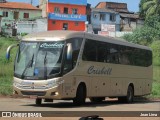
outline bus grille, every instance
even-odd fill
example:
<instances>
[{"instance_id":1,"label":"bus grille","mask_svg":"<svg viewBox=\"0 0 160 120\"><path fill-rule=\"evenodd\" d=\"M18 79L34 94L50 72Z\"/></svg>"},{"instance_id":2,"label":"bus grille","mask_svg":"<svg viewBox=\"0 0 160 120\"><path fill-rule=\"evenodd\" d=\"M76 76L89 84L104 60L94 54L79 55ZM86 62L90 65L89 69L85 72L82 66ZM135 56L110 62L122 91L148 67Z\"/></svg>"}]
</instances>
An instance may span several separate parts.
<instances>
[{"instance_id":1,"label":"bus grille","mask_svg":"<svg viewBox=\"0 0 160 120\"><path fill-rule=\"evenodd\" d=\"M32 95L41 96L45 96L46 92L30 92L22 91L20 92L24 95Z\"/></svg>"}]
</instances>

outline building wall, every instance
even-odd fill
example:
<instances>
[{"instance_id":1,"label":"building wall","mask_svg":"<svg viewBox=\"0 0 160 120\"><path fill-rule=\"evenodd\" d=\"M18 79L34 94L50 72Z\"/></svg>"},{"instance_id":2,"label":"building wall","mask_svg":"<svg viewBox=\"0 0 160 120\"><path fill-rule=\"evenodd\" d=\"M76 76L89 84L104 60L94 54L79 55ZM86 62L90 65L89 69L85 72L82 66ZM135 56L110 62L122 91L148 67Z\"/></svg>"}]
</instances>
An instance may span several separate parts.
<instances>
[{"instance_id":1,"label":"building wall","mask_svg":"<svg viewBox=\"0 0 160 120\"><path fill-rule=\"evenodd\" d=\"M102 13L105 14L105 20L103 21L104 20L100 20L100 13L96 12L92 12L91 15L91 23L93 27L93 29L101 29L101 24L107 24L116 25L116 31L120 31L120 16L117 12L115 15L116 15L116 20L114 21L110 21L110 14L114 14L112 13ZM97 17L96 18L94 17L96 13Z\"/></svg>"},{"instance_id":2,"label":"building wall","mask_svg":"<svg viewBox=\"0 0 160 120\"><path fill-rule=\"evenodd\" d=\"M33 33L45 31L47 31L47 19L45 18L43 19L37 19L34 21L20 21L16 22L17 30L17 31L16 35L21 38L21 35L24 33L28 34ZM13 33L13 29L11 28L5 28L3 32L8 36L12 37Z\"/></svg>"},{"instance_id":3,"label":"building wall","mask_svg":"<svg viewBox=\"0 0 160 120\"><path fill-rule=\"evenodd\" d=\"M38 32L47 31L47 19L43 18L45 19L37 19L34 21L20 21L16 23L17 25L17 34L26 33L34 33Z\"/></svg>"},{"instance_id":4,"label":"building wall","mask_svg":"<svg viewBox=\"0 0 160 120\"><path fill-rule=\"evenodd\" d=\"M4 27L6 25L11 25L13 21L14 22L15 21L14 17L14 13L15 11L20 13L19 14L18 20L25 20L26 19L27 21L28 18L24 18L24 13L29 13L29 20L30 19L38 17L41 17L41 11L39 10L26 10L12 9L2 9L1 7L0 11L0 15L3 15L3 11L9 12L8 13L8 17L2 17L1 26Z\"/></svg>"},{"instance_id":5,"label":"building wall","mask_svg":"<svg viewBox=\"0 0 160 120\"><path fill-rule=\"evenodd\" d=\"M72 14L72 8L78 9L78 14L85 15L86 13L86 6L79 5L75 5L63 4L55 3L51 3L49 4L48 5L48 12L50 13L54 13L54 9L55 7L59 7L60 9L60 14L63 14L64 7L67 7L69 9L69 13L67 14Z\"/></svg>"},{"instance_id":6,"label":"building wall","mask_svg":"<svg viewBox=\"0 0 160 120\"><path fill-rule=\"evenodd\" d=\"M45 18L47 17L47 10L46 12L47 8L47 0L39 0L39 7L42 11L42 17Z\"/></svg>"},{"instance_id":7,"label":"building wall","mask_svg":"<svg viewBox=\"0 0 160 120\"><path fill-rule=\"evenodd\" d=\"M48 20L48 30L62 30L63 28L63 23L68 23L68 30L83 31L85 30L85 22L78 22L78 26L76 26L74 21L70 21L58 20L55 21L55 24L53 24L53 20Z\"/></svg>"},{"instance_id":8,"label":"building wall","mask_svg":"<svg viewBox=\"0 0 160 120\"><path fill-rule=\"evenodd\" d=\"M54 0L49 0L49 2L47 6L48 18L48 30L63 30L63 24L66 23L68 24L68 28L67 30L84 31L85 31L85 23L87 18L86 15L86 10L87 0L78 0L80 1L74 0L60 0L62 1ZM78 10L77 14L72 14L72 10L73 8ZM55 13L54 9L55 7L60 9L60 11L59 13ZM68 14L64 14L64 8L68 8ZM81 1L83 2L80 2Z\"/></svg>"},{"instance_id":9,"label":"building wall","mask_svg":"<svg viewBox=\"0 0 160 120\"><path fill-rule=\"evenodd\" d=\"M87 4L87 0L48 0L49 3L59 3L64 4L77 5L82 5L86 6Z\"/></svg>"},{"instance_id":10,"label":"building wall","mask_svg":"<svg viewBox=\"0 0 160 120\"><path fill-rule=\"evenodd\" d=\"M144 24L144 20L136 19L132 20L134 19L127 18L123 18L122 20L121 18L121 31L132 31L136 29L137 28L141 28Z\"/></svg>"}]
</instances>

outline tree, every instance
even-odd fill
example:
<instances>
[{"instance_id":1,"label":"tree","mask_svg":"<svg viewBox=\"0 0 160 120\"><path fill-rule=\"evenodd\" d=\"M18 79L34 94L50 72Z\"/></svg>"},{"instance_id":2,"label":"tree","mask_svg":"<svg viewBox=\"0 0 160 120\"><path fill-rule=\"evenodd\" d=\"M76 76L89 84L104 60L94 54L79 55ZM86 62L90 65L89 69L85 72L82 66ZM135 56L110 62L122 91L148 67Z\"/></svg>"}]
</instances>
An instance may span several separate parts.
<instances>
[{"instance_id":1,"label":"tree","mask_svg":"<svg viewBox=\"0 0 160 120\"><path fill-rule=\"evenodd\" d=\"M142 8L144 10L145 16L146 18L153 15L160 15L160 0L147 0L147 1L143 3Z\"/></svg>"},{"instance_id":2,"label":"tree","mask_svg":"<svg viewBox=\"0 0 160 120\"><path fill-rule=\"evenodd\" d=\"M143 8L143 4L148 1L150 0L141 0L139 6L139 10L140 16L141 18L145 18L145 10Z\"/></svg>"},{"instance_id":3,"label":"tree","mask_svg":"<svg viewBox=\"0 0 160 120\"><path fill-rule=\"evenodd\" d=\"M135 43L144 45L148 45L152 43L154 41L159 40L160 42L160 16L156 15L152 15L154 16L149 16L149 17L145 19L145 23L143 27L135 30L134 29L133 34L128 34L124 36L124 39L128 40L127 41Z\"/></svg>"}]
</instances>

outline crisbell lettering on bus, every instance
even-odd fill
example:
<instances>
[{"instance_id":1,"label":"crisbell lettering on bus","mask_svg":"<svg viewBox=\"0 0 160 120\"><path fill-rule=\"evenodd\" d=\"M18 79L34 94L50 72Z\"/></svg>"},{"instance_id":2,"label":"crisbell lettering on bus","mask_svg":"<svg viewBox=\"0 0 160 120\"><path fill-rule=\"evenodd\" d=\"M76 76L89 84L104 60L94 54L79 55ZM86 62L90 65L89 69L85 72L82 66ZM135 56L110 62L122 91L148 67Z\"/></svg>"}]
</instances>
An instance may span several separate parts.
<instances>
[{"instance_id":1,"label":"crisbell lettering on bus","mask_svg":"<svg viewBox=\"0 0 160 120\"><path fill-rule=\"evenodd\" d=\"M90 68L89 66L88 73L89 74L94 74L107 75L111 75L112 69L112 68L107 67L99 68L95 68L95 66L91 66Z\"/></svg>"}]
</instances>

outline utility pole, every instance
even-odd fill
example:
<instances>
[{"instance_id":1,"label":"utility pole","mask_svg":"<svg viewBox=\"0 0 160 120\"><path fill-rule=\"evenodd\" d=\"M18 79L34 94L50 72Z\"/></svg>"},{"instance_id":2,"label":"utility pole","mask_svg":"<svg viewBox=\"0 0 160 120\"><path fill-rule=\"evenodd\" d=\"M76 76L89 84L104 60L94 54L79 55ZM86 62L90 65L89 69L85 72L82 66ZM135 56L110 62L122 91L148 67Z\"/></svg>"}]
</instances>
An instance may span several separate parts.
<instances>
[{"instance_id":1,"label":"utility pole","mask_svg":"<svg viewBox=\"0 0 160 120\"><path fill-rule=\"evenodd\" d=\"M33 4L33 0L31 0L31 6Z\"/></svg>"}]
</instances>

